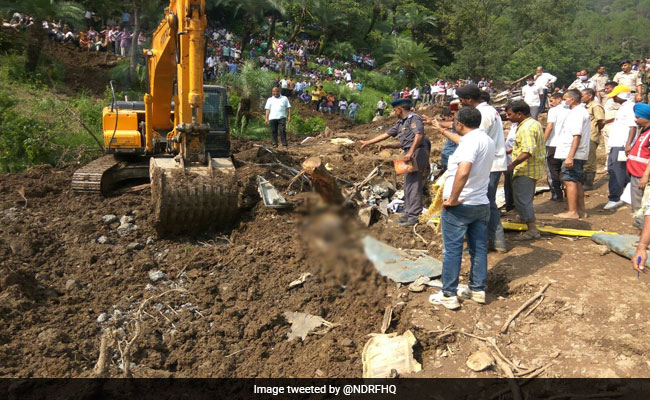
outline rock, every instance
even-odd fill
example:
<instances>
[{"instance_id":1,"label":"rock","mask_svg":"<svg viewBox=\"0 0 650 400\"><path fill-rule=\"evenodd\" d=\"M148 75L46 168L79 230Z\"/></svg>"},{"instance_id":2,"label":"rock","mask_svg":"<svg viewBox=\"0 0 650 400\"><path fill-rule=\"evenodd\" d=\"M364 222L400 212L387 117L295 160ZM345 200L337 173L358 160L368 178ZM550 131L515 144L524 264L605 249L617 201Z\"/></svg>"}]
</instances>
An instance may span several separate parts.
<instances>
[{"instance_id":1,"label":"rock","mask_svg":"<svg viewBox=\"0 0 650 400\"><path fill-rule=\"evenodd\" d=\"M467 367L476 372L482 371L494 365L495 360L489 352L489 351L485 349L481 349L471 355L466 362Z\"/></svg>"},{"instance_id":2,"label":"rock","mask_svg":"<svg viewBox=\"0 0 650 400\"><path fill-rule=\"evenodd\" d=\"M144 248L145 246L144 244L136 242L135 242L128 244L127 248L133 250L140 250Z\"/></svg>"},{"instance_id":3,"label":"rock","mask_svg":"<svg viewBox=\"0 0 650 400\"><path fill-rule=\"evenodd\" d=\"M117 216L112 214L107 214L109 215L105 215L102 217L102 221L105 225L109 225L113 223L118 221L118 220Z\"/></svg>"},{"instance_id":4,"label":"rock","mask_svg":"<svg viewBox=\"0 0 650 400\"><path fill-rule=\"evenodd\" d=\"M486 330L485 329L484 325L479 321L480 322L477 322L475 326L476 326L476 328L482 331Z\"/></svg>"},{"instance_id":5,"label":"rock","mask_svg":"<svg viewBox=\"0 0 650 400\"><path fill-rule=\"evenodd\" d=\"M340 345L343 347L354 347L354 344L352 340L348 338L345 338L340 341Z\"/></svg>"},{"instance_id":6,"label":"rock","mask_svg":"<svg viewBox=\"0 0 650 400\"><path fill-rule=\"evenodd\" d=\"M111 244L111 241L107 236L103 235L97 239L97 243L102 244Z\"/></svg>"},{"instance_id":7,"label":"rock","mask_svg":"<svg viewBox=\"0 0 650 400\"><path fill-rule=\"evenodd\" d=\"M72 279L68 279L66 282L65 287L66 292L70 292L81 288L81 284L79 284L76 280Z\"/></svg>"},{"instance_id":8,"label":"rock","mask_svg":"<svg viewBox=\"0 0 650 400\"><path fill-rule=\"evenodd\" d=\"M138 229L137 225L136 225L132 223L122 223L118 226L117 231L118 235L122 237L127 235L137 230Z\"/></svg>"},{"instance_id":9,"label":"rock","mask_svg":"<svg viewBox=\"0 0 650 400\"><path fill-rule=\"evenodd\" d=\"M123 315L121 311L117 309L116 308L113 312L112 318L117 321L119 321L123 319Z\"/></svg>"},{"instance_id":10,"label":"rock","mask_svg":"<svg viewBox=\"0 0 650 400\"><path fill-rule=\"evenodd\" d=\"M372 123L373 122L379 121L384 119L385 117L377 115L378 116L376 116L372 119Z\"/></svg>"},{"instance_id":11,"label":"rock","mask_svg":"<svg viewBox=\"0 0 650 400\"><path fill-rule=\"evenodd\" d=\"M163 272L158 270L151 270L147 273L151 281L156 282L167 279L167 275Z\"/></svg>"},{"instance_id":12,"label":"rock","mask_svg":"<svg viewBox=\"0 0 650 400\"><path fill-rule=\"evenodd\" d=\"M323 134L324 136L324 137L328 138L333 136L333 131L328 127L326 127Z\"/></svg>"},{"instance_id":13,"label":"rock","mask_svg":"<svg viewBox=\"0 0 650 400\"><path fill-rule=\"evenodd\" d=\"M145 290L150 291L155 291L156 289L156 287L150 284L148 284L145 286Z\"/></svg>"},{"instance_id":14,"label":"rock","mask_svg":"<svg viewBox=\"0 0 650 400\"><path fill-rule=\"evenodd\" d=\"M123 216L119 219L120 225L124 225L135 222L134 221L134 219L132 216L127 215Z\"/></svg>"},{"instance_id":15,"label":"rock","mask_svg":"<svg viewBox=\"0 0 650 400\"><path fill-rule=\"evenodd\" d=\"M147 237L146 241L146 245L148 246L153 244L154 243L154 239L151 237Z\"/></svg>"},{"instance_id":16,"label":"rock","mask_svg":"<svg viewBox=\"0 0 650 400\"><path fill-rule=\"evenodd\" d=\"M611 252L610 248L604 245L600 245L594 244L591 247L601 256L603 256L608 254Z\"/></svg>"},{"instance_id":17,"label":"rock","mask_svg":"<svg viewBox=\"0 0 650 400\"><path fill-rule=\"evenodd\" d=\"M10 220L14 222L19 220L20 217L18 209L16 207L12 207L3 211L3 214Z\"/></svg>"},{"instance_id":18,"label":"rock","mask_svg":"<svg viewBox=\"0 0 650 400\"><path fill-rule=\"evenodd\" d=\"M106 322L110 317L108 313L101 313L97 318L97 322L100 323Z\"/></svg>"}]
</instances>

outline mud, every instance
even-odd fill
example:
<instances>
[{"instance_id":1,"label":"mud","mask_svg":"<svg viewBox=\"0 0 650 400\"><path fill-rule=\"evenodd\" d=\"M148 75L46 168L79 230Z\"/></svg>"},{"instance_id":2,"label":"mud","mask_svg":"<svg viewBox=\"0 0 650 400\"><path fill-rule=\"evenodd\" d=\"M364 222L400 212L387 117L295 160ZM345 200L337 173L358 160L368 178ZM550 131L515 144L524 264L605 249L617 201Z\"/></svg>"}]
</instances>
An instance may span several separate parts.
<instances>
[{"instance_id":1,"label":"mud","mask_svg":"<svg viewBox=\"0 0 650 400\"><path fill-rule=\"evenodd\" d=\"M0 355L0 377L68 377L93 376L102 334L109 332L119 343L109 344L106 376L121 376L125 369L121 348L132 339L127 368L135 377L357 377L361 375L361 352L369 334L379 332L386 305L394 306L394 315L388 331L401 333L410 328L418 340L415 353L423 368L417 377L493 377L502 375L495 367L476 374L465 367L465 361L483 342L450 332L457 329L494 340L504 354L523 369L548 364L543 377L648 377L645 356L650 346L639 339L650 327L646 318L648 279L632 273L629 261L611 253L603 256L589 246L590 241L548 236L533 242L514 242L515 233L507 233L508 254L489 254L488 297L485 306L466 301L457 313L429 304L428 296L438 290L430 287L417 294L378 275L361 250L360 238L368 233L396 247L426 251L431 256L441 258L441 237L428 227L406 228L398 227L394 217L382 217L368 228L362 228L353 209L326 207L301 179L288 186L292 175L286 167L297 167L308 157L317 155L330 165L333 176L359 183L376 165L388 165L399 152L393 149L391 157L379 158L376 150L330 144L329 138L319 137L301 146L301 138L291 138L289 150L265 150L270 142L234 141L233 147L238 183L242 192L237 226L196 235L159 238L150 220L152 210L149 190L107 198L74 194L68 189L73 170L56 170L46 166L34 167L20 174L0 176ZM588 220L569 222L554 221L552 215L564 209L565 204L548 201L548 194L537 196L535 206L539 222L569 227L635 233L627 207L611 212L601 210L607 199L607 175L598 175L597 190L587 194ZM316 315L335 325L330 331L308 336L305 341L286 339L290 326L282 314L296 311ZM261 174L296 205L293 209L278 211L262 207L254 179ZM528 316L520 315L505 335L498 332L509 315L548 282L552 283L542 303ZM368 138L386 130L395 119L388 118L369 125L334 131L335 137ZM121 216L138 227L124 235L117 234ZM312 274L302 286L290 290L287 285L306 271ZM467 284L470 259L466 254L460 281ZM440 149L443 139L428 131L434 148Z\"/></svg>"}]
</instances>

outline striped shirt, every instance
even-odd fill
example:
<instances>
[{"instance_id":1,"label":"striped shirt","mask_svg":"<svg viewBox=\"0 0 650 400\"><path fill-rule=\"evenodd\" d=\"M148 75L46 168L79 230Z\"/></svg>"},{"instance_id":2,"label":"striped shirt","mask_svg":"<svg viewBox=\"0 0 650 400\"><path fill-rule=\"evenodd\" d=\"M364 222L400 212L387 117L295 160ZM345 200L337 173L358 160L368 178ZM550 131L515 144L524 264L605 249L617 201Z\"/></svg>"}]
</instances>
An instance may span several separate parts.
<instances>
[{"instance_id":1,"label":"striped shirt","mask_svg":"<svg viewBox=\"0 0 650 400\"><path fill-rule=\"evenodd\" d=\"M528 153L532 156L514 168L513 176L527 176L536 180L541 179L545 173L545 145L544 132L539 122L529 117L520 123L517 129L515 142L512 153L513 160L517 159L521 153Z\"/></svg>"}]
</instances>

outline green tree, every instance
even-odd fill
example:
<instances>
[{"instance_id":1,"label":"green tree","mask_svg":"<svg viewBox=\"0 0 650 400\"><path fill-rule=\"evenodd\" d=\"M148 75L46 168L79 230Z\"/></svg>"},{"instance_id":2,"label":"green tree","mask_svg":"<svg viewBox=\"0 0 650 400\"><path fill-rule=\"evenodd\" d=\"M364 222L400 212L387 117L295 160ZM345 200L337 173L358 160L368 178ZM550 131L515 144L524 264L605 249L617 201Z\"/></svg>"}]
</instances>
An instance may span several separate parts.
<instances>
[{"instance_id":1,"label":"green tree","mask_svg":"<svg viewBox=\"0 0 650 400\"><path fill-rule=\"evenodd\" d=\"M319 45L318 54L321 54L336 30L336 29L348 26L348 21L346 18L345 14L337 12L332 8L332 4L326 1L320 0L314 4L311 13L316 23L319 25L321 33L319 39Z\"/></svg>"},{"instance_id":2,"label":"green tree","mask_svg":"<svg viewBox=\"0 0 650 400\"><path fill-rule=\"evenodd\" d=\"M436 27L436 19L428 9L421 5L412 3L397 7L397 20L398 26L410 30L413 41L420 37L422 29L428 26L431 27Z\"/></svg>"},{"instance_id":3,"label":"green tree","mask_svg":"<svg viewBox=\"0 0 650 400\"><path fill-rule=\"evenodd\" d=\"M403 71L406 80L410 85L417 79L421 79L426 77L426 75L434 71L436 67L434 58L431 54L429 49L424 44L416 42L408 37L401 36L395 39L395 44L393 53L389 54L390 60L385 67Z\"/></svg>"}]
</instances>

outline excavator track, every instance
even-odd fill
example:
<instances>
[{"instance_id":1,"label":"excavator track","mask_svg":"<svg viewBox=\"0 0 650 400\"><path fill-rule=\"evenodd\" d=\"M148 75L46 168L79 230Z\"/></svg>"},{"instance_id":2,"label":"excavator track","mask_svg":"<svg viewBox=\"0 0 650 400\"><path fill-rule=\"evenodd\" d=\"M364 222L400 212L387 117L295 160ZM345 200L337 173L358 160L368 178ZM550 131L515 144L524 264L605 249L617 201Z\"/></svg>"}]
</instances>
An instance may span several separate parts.
<instances>
[{"instance_id":1,"label":"excavator track","mask_svg":"<svg viewBox=\"0 0 650 400\"><path fill-rule=\"evenodd\" d=\"M228 227L236 217L238 213L239 190L234 177L234 167L229 159L212 160L212 166L190 167L184 167L174 166L175 162L168 158L152 158L150 165L154 227L160 236L165 236L170 234L185 233L191 234L205 230L218 230Z\"/></svg>"},{"instance_id":2,"label":"excavator track","mask_svg":"<svg viewBox=\"0 0 650 400\"><path fill-rule=\"evenodd\" d=\"M121 162L116 159L114 155L109 154L101 157L89 163L75 172L73 175L71 184L73 192L78 193L93 193L107 195L113 184L109 173L106 173Z\"/></svg>"},{"instance_id":3,"label":"excavator track","mask_svg":"<svg viewBox=\"0 0 650 400\"><path fill-rule=\"evenodd\" d=\"M129 160L121 158L117 156L109 154L101 157L91 162L75 172L72 178L72 190L76 193L94 193L108 196L113 189L120 183L125 181L137 179L147 179L149 176L149 161L145 158L137 158Z\"/></svg>"}]
</instances>

